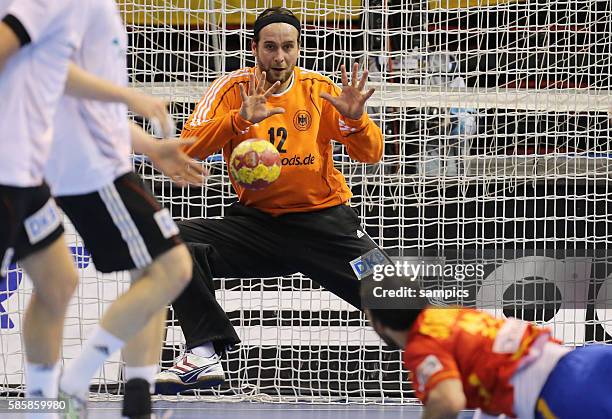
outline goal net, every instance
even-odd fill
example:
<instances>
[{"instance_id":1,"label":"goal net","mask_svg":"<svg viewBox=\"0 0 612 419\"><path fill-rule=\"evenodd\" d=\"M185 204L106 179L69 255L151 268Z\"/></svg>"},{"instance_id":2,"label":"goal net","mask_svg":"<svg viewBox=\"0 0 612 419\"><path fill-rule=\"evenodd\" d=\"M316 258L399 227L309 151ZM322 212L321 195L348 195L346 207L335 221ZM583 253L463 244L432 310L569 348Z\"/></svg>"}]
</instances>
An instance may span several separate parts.
<instances>
[{"instance_id":1,"label":"goal net","mask_svg":"<svg viewBox=\"0 0 612 419\"><path fill-rule=\"evenodd\" d=\"M368 234L392 255L401 256L430 250L447 255L492 253L486 277L460 285L471 289L474 302L499 314L523 317L551 326L556 336L570 345L612 341L612 282L606 250L612 238L612 168L610 110L612 103L612 11L607 1L388 0L292 1L236 0L118 0L130 35L129 62L132 86L168 99L180 129L211 81L227 72L254 64L249 45L254 17L266 7L281 5L292 9L303 23L301 65L338 80L340 65L357 62L370 70L370 83L377 88L367 110L386 136L382 162L367 166L350 160L341 146L334 147L334 161L355 193L351 204L358 209ZM386 349L358 311L298 273L284 278L227 278L216 281L218 298L243 341L224 361L228 381L218 389L198 394L209 399L232 397L276 401L371 402L414 402L408 375L402 368L399 353ZM81 284L71 304L66 325L64 359L73 358L104 309L129 283L127 274L97 274L78 236L68 227L67 239L80 269ZM178 188L153 168L145 158L135 155L134 166L175 218L221 217L234 196L221 155L215 154L204 162L211 174L205 187ZM24 354L19 340L21 319L32 287L17 265L0 284L0 391L12 395L23 390ZM101 395L121 394L122 364L116 356L102 370L92 390ZM183 335L170 310L161 366L168 367L183 348Z\"/></svg>"}]
</instances>

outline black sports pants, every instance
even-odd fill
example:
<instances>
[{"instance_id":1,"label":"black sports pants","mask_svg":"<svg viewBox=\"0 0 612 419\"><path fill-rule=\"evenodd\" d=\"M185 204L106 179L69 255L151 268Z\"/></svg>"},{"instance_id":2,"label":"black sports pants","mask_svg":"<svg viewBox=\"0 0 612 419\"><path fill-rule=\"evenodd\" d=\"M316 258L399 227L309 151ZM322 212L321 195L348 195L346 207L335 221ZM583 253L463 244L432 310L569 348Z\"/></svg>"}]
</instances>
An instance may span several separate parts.
<instances>
[{"instance_id":1,"label":"black sports pants","mask_svg":"<svg viewBox=\"0 0 612 419\"><path fill-rule=\"evenodd\" d=\"M213 342L217 351L222 352L224 348L240 342L226 314L215 299L213 278L270 277L287 275L300 272L354 306L360 309L359 282L350 262L378 246L362 231L356 211L345 204L314 212L289 214L273 217L261 211L236 203L227 209L225 218L219 219L195 219L178 223L183 239L190 249L194 260L193 280L172 305L186 339L186 347L190 349L207 342Z\"/></svg>"}]
</instances>

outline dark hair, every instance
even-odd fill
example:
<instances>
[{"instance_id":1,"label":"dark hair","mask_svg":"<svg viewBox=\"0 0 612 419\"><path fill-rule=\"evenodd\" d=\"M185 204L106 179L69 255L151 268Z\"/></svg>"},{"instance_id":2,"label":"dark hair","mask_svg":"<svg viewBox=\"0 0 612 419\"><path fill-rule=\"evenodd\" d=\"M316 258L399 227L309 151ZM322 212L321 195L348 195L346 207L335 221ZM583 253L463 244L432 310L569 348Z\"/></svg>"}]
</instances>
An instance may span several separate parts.
<instances>
[{"instance_id":1,"label":"dark hair","mask_svg":"<svg viewBox=\"0 0 612 419\"><path fill-rule=\"evenodd\" d=\"M257 43L259 40L259 32L266 26L272 23L280 22L289 24L295 27L298 32L298 43L300 43L301 37L301 24L293 12L288 9L281 7L271 7L261 12L255 21L254 26L254 32L253 41Z\"/></svg>"},{"instance_id":2,"label":"dark hair","mask_svg":"<svg viewBox=\"0 0 612 419\"><path fill-rule=\"evenodd\" d=\"M375 321L395 331L402 331L409 330L412 326L423 309L372 309L371 307L370 312L371 321Z\"/></svg>"},{"instance_id":3,"label":"dark hair","mask_svg":"<svg viewBox=\"0 0 612 419\"><path fill-rule=\"evenodd\" d=\"M372 297L374 289L382 287L388 290L404 287L419 288L417 284L406 281L405 278L387 277L381 281L376 281L369 277L361 280L360 289L361 301L363 309L369 309L370 313L370 320L378 322L382 325L397 331L404 331L410 329L423 309L427 304L426 299L416 299L404 302L400 301L395 302L383 301Z\"/></svg>"}]
</instances>

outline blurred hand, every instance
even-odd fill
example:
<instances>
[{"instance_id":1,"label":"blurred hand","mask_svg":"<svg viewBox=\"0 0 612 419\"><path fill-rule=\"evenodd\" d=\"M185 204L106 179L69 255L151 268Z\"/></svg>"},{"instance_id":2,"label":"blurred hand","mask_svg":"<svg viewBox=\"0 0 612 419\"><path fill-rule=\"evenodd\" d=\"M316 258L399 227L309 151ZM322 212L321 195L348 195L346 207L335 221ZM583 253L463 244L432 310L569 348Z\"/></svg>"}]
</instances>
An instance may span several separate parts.
<instances>
[{"instance_id":1,"label":"blurred hand","mask_svg":"<svg viewBox=\"0 0 612 419\"><path fill-rule=\"evenodd\" d=\"M364 112L366 101L371 97L375 90L374 88L369 89L367 92L363 93L368 76L368 70L365 69L357 86L358 72L358 65L356 62L353 67L352 78L350 85L345 66L341 65L342 77L342 91L340 96L335 97L327 93L321 93L320 97L329 102L336 108L341 115L347 118L355 120L361 118Z\"/></svg>"},{"instance_id":2,"label":"blurred hand","mask_svg":"<svg viewBox=\"0 0 612 419\"><path fill-rule=\"evenodd\" d=\"M267 103L268 98L278 89L280 82L275 82L266 92L264 89L266 77L266 73L262 72L261 78L257 81L255 74L250 74L248 93L246 93L243 84L239 85L242 102L240 110L240 116L244 119L249 121L254 124L259 122L273 115L285 113L285 109L280 107L272 108L268 108Z\"/></svg>"},{"instance_id":3,"label":"blurred hand","mask_svg":"<svg viewBox=\"0 0 612 419\"><path fill-rule=\"evenodd\" d=\"M140 92L135 89L128 89L125 102L131 111L150 120L154 125L157 124L161 127L161 132L155 134L165 138L173 136L175 127L174 126L173 121L168 111L168 104L165 100L149 95Z\"/></svg>"},{"instance_id":4,"label":"blurred hand","mask_svg":"<svg viewBox=\"0 0 612 419\"><path fill-rule=\"evenodd\" d=\"M167 139L163 140L157 140L148 154L154 166L179 186L185 186L189 184L199 186L205 184L208 173L201 163L189 157L183 150L185 146L189 146L195 143L197 139L189 139L185 140L179 139Z\"/></svg>"}]
</instances>

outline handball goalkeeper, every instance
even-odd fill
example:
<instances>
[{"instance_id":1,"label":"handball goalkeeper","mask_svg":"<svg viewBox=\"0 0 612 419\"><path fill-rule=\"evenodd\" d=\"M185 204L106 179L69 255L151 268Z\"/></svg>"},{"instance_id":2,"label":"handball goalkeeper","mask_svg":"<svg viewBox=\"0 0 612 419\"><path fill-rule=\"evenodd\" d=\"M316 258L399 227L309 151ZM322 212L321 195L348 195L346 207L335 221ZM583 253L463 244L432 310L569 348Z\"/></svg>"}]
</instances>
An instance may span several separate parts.
<instances>
[{"instance_id":1,"label":"handball goalkeeper","mask_svg":"<svg viewBox=\"0 0 612 419\"><path fill-rule=\"evenodd\" d=\"M381 130L366 114L365 105L375 89L365 90L367 71L358 80L358 65L353 66L351 80L342 66L342 88L323 75L296 66L300 51L300 23L293 13L284 8L275 7L263 11L255 21L252 52L256 60L256 67L237 70L218 79L212 84L186 123L181 137L199 139L186 150L190 156L203 159L222 148L226 164L234 148L243 141L253 138L268 139L277 148L284 163L279 179L263 190L247 190L231 179L239 201L227 208L223 219L193 219L179 224L182 237L189 246L194 258L193 281L172 305L186 339L186 352L173 367L157 375L157 390L162 393L172 393L219 384L225 378L218 356L228 347L240 342L226 314L216 301L213 278L234 277L274 277L300 272L355 307L360 307L357 261L367 252L371 261L387 257L363 230L356 212L348 204L351 194L344 177L333 165L331 139L341 142L352 159L367 163L376 163L382 158L383 142Z\"/></svg>"}]
</instances>

